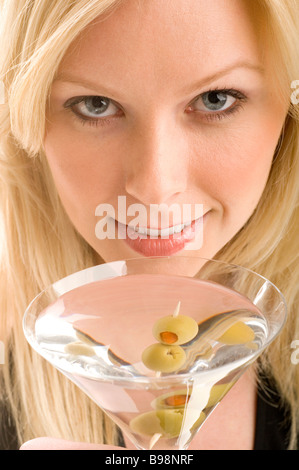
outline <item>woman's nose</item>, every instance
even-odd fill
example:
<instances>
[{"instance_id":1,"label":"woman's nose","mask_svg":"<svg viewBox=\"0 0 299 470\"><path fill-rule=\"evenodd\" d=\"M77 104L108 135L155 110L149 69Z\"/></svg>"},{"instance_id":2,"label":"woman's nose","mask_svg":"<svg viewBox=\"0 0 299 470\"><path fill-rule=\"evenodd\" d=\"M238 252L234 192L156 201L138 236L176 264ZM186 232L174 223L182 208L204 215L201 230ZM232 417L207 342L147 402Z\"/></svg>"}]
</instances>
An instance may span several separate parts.
<instances>
[{"instance_id":1,"label":"woman's nose","mask_svg":"<svg viewBox=\"0 0 299 470\"><path fill-rule=\"evenodd\" d=\"M188 181L189 163L189 157L183 131L178 129L178 125L173 123L170 125L165 119L146 125L136 133L135 131L129 150L129 154L126 155L125 170L125 188L126 192L145 205L166 203L173 196L186 191Z\"/></svg>"}]
</instances>

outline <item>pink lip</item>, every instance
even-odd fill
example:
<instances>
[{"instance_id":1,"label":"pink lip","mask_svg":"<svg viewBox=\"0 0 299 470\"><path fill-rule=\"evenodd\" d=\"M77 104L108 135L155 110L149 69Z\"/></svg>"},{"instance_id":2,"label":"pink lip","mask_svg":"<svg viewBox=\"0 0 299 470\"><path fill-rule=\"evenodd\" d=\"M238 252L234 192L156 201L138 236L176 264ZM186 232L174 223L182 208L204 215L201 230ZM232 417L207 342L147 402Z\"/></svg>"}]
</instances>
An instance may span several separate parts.
<instances>
[{"instance_id":1,"label":"pink lip","mask_svg":"<svg viewBox=\"0 0 299 470\"><path fill-rule=\"evenodd\" d=\"M155 237L151 237L147 235L143 235L136 232L128 226L116 221L117 231L123 235L121 237L124 241L130 248L146 257L157 256L170 256L184 249L187 243L189 243L194 240L197 232L203 222L204 217L203 217L192 222L190 226L186 227L179 233L175 233L164 238L159 236Z\"/></svg>"}]
</instances>

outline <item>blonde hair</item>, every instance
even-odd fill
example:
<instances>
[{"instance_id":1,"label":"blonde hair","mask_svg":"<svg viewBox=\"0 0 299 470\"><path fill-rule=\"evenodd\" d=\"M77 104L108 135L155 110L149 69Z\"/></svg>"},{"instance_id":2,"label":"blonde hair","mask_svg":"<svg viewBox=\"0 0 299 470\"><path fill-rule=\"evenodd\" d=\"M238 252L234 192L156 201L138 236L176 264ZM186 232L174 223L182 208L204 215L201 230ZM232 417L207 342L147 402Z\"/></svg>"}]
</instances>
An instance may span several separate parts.
<instances>
[{"instance_id":1,"label":"blonde hair","mask_svg":"<svg viewBox=\"0 0 299 470\"><path fill-rule=\"evenodd\" d=\"M7 98L6 103L0 107L0 208L3 220L3 243L0 268L0 335L6 335L6 363L2 367L2 399L6 401L15 422L20 443L38 436L52 436L79 441L117 443L118 435L116 428L91 400L58 372L32 351L25 341L21 324L24 311L31 300L42 290L53 282L67 275L96 264L96 254L71 224L61 204L43 152L43 144L46 121L46 108L52 84L59 65L72 41L95 19L111 14L122 0L0 0L0 42L2 46L0 60L0 78L4 82ZM289 315L287 324L283 332L262 358L262 368L274 376L282 396L291 405L292 427L291 447L294 447L298 425L299 383L299 369L291 364L291 341L299 337L298 302L298 254L296 248L298 220L299 134L299 112L293 104L290 109L273 161L271 173L263 195L253 215L240 232L218 253L217 258L248 267L267 277L279 287L287 300ZM255 0L256 13L261 14L268 39L275 54L277 67L275 71L280 90L285 94L291 94L290 82L299 77L299 52L296 45L299 29L299 5L297 0Z\"/></svg>"}]
</instances>

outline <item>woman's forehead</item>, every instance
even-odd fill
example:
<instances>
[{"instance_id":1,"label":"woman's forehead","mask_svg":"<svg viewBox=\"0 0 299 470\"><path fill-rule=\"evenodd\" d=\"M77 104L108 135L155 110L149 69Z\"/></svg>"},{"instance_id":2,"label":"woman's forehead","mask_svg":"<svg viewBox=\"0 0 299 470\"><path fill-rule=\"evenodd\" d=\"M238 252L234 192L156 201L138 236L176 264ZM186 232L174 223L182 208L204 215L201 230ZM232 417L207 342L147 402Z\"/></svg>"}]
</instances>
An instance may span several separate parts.
<instances>
[{"instance_id":1,"label":"woman's forehead","mask_svg":"<svg viewBox=\"0 0 299 470\"><path fill-rule=\"evenodd\" d=\"M125 0L114 12L104 19L97 18L74 42L67 53L60 67L59 73L71 72L76 75L82 72L89 78L94 78L99 74L110 79L117 74L124 79L134 76L144 79L148 76L151 80L160 80L160 76L185 80L188 74L192 76L200 72L202 76L208 76L237 62L246 62L257 66L261 66L259 41L245 1L241 0L173 0L169 1L147 0Z\"/></svg>"}]
</instances>

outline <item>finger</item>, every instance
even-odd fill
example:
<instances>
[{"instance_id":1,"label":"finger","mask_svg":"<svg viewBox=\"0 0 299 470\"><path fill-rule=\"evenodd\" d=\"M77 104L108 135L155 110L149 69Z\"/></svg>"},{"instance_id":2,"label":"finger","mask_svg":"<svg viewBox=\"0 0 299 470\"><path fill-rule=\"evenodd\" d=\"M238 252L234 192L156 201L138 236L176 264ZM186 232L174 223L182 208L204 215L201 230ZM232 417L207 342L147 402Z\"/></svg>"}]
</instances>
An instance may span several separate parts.
<instances>
[{"instance_id":1,"label":"finger","mask_svg":"<svg viewBox=\"0 0 299 470\"><path fill-rule=\"evenodd\" d=\"M38 438L25 442L20 448L20 450L127 450L121 447L108 445L98 444L91 444L80 442L74 442L60 439L43 437L42 438Z\"/></svg>"}]
</instances>

